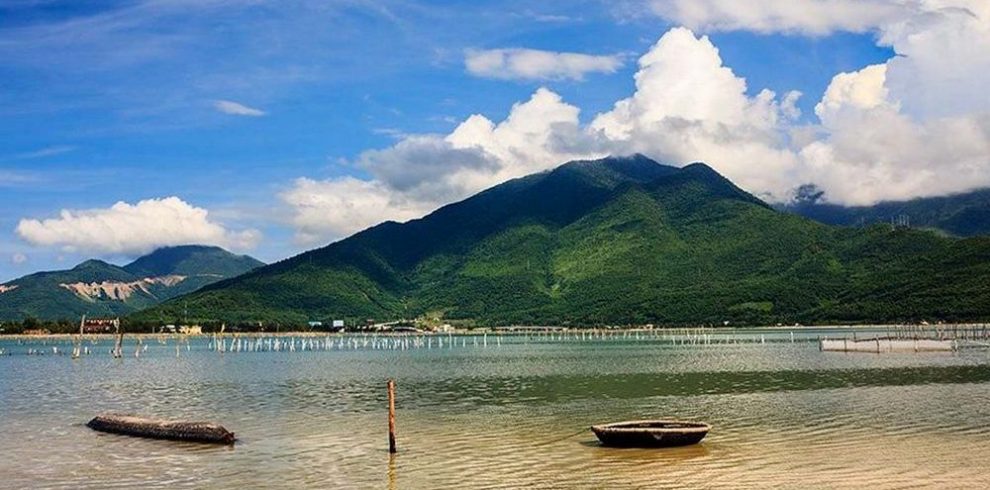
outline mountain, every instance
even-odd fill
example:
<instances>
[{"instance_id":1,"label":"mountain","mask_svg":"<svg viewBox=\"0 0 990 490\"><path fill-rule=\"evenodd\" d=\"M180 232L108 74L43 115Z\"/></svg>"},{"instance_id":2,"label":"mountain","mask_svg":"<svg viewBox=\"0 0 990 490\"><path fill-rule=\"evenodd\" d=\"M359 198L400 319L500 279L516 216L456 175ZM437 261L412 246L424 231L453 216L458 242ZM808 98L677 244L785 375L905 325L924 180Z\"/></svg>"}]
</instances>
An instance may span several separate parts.
<instances>
[{"instance_id":1,"label":"mountain","mask_svg":"<svg viewBox=\"0 0 990 490\"><path fill-rule=\"evenodd\" d=\"M735 324L987 319L990 309L990 238L952 239L926 231L883 225L862 228L834 227L776 210L739 188L703 163L673 168L638 156L568 163L553 170L510 181L406 223L386 222L326 246L206 287L133 316L134 321L160 322L180 317L184 309L199 321L265 321L298 326L307 320L383 320L421 316L465 319L484 324L582 324L637 323L691 324L731 322Z\"/></svg>"},{"instance_id":2,"label":"mountain","mask_svg":"<svg viewBox=\"0 0 990 490\"><path fill-rule=\"evenodd\" d=\"M133 274L143 276L164 276L168 275L233 277L265 264L249 256L233 254L219 247L188 245L190 246L163 247L137 259L122 268Z\"/></svg>"},{"instance_id":3,"label":"mountain","mask_svg":"<svg viewBox=\"0 0 990 490\"><path fill-rule=\"evenodd\" d=\"M122 267L97 260L88 260L69 270L35 273L0 285L0 320L21 320L29 317L43 319L73 319L85 314L91 316L112 316L125 315L173 297L194 291L208 284L246 272L265 264L248 256L236 255L217 247L191 245L161 248Z\"/></svg>"},{"instance_id":4,"label":"mountain","mask_svg":"<svg viewBox=\"0 0 990 490\"><path fill-rule=\"evenodd\" d=\"M817 199L806 200L781 206L780 209L800 215L826 224L848 226L861 226L881 223L902 222L914 227L934 229L953 236L967 237L981 235L990 235L990 189L982 189L969 192L939 197L920 198L904 201L893 201L883 202L870 206L844 206L819 202Z\"/></svg>"}]
</instances>

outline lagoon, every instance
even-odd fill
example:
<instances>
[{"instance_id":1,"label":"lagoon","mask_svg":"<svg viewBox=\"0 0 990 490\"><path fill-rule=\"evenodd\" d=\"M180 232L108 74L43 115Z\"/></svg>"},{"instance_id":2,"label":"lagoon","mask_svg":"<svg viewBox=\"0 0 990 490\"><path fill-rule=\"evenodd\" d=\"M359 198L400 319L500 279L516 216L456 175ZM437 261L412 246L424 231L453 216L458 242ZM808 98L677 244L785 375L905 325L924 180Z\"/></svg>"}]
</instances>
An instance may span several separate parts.
<instances>
[{"instance_id":1,"label":"lagoon","mask_svg":"<svg viewBox=\"0 0 990 490\"><path fill-rule=\"evenodd\" d=\"M792 487L900 488L913 486L990 487L990 353L973 347L954 352L876 354L820 352L814 339L834 331L800 330L793 341L786 329L708 331L705 335L645 333L453 336L422 337L308 336L312 349L216 353L209 336L184 339L147 337L140 348L129 337L123 360L110 357L110 339L86 340L91 354L75 360L51 351L71 352L70 340L0 340L0 411L0 487L19 488L251 488L535 488ZM130 438L92 432L82 424L103 410L216 421L236 432L240 440L233 448ZM601 448L588 427L595 423L657 417L704 420L714 428L701 445L661 450ZM396 379L399 453L391 457L387 451L385 379Z\"/></svg>"}]
</instances>

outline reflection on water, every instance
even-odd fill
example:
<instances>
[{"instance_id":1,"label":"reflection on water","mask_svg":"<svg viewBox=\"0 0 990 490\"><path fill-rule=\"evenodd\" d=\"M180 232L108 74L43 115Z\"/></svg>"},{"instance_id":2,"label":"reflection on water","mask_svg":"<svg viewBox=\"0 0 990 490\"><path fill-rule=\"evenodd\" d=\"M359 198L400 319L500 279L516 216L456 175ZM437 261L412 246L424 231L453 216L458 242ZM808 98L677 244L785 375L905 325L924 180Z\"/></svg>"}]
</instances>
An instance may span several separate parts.
<instances>
[{"instance_id":1,"label":"reflection on water","mask_svg":"<svg viewBox=\"0 0 990 490\"><path fill-rule=\"evenodd\" d=\"M280 353L266 352L219 355L198 344L176 354L175 344L151 344L140 358L25 356L0 357L0 487L106 488L110 487L437 488L590 488L696 486L735 487L988 487L990 475L984 464L990 450L990 353L980 350L933 354L848 354L819 352L814 343L672 345L664 342L564 341L525 342L508 340L454 349L364 350ZM110 410L173 417L217 420L236 432L241 441L232 448L139 439L91 432L82 424L98 412ZM661 416L705 420L714 426L702 445L661 450L601 448L587 427L596 423ZM385 378L396 377L399 455L387 453ZM28 348L2 340L5 351Z\"/></svg>"}]
</instances>

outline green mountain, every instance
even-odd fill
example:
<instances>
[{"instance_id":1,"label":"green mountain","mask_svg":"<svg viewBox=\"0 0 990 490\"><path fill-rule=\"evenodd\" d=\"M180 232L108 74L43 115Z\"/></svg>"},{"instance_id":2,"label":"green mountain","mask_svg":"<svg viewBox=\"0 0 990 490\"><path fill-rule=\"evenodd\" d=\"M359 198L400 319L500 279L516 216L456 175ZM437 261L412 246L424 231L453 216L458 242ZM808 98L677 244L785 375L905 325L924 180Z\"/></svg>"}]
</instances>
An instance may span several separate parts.
<instances>
[{"instance_id":1,"label":"green mountain","mask_svg":"<svg viewBox=\"0 0 990 490\"><path fill-rule=\"evenodd\" d=\"M200 321L301 323L313 319L344 318L354 320L411 318L426 314L487 324L596 324L613 323L716 324L787 323L986 319L990 312L990 238L949 239L930 232L882 225L861 229L829 226L773 209L699 162L680 169L661 165L641 156L568 163L551 171L513 180L404 224L386 222L329 245L215 284L133 316L134 321L167 321L181 316L184 309Z\"/></svg>"},{"instance_id":2,"label":"green mountain","mask_svg":"<svg viewBox=\"0 0 990 490\"><path fill-rule=\"evenodd\" d=\"M27 318L50 319L73 319L85 314L91 316L112 316L125 315L154 305L164 300L194 291L208 284L246 272L265 264L247 256L235 255L220 248L193 245L161 248L122 267L97 260L88 260L69 270L35 273L0 285L0 320L19 320Z\"/></svg>"},{"instance_id":3,"label":"green mountain","mask_svg":"<svg viewBox=\"0 0 990 490\"><path fill-rule=\"evenodd\" d=\"M981 235L990 235L990 189L982 189L974 191L939 197L920 198L904 201L888 201L869 206L844 206L820 202L820 194L814 193L794 203L781 206L782 210L794 213L827 224L847 226L866 226L879 223L900 223L919 228L930 228L954 236L966 237Z\"/></svg>"},{"instance_id":4,"label":"green mountain","mask_svg":"<svg viewBox=\"0 0 990 490\"><path fill-rule=\"evenodd\" d=\"M174 275L195 276L234 277L265 264L249 256L233 254L219 247L190 245L188 246L163 247L137 259L122 268L130 273L141 276L157 276Z\"/></svg>"}]
</instances>

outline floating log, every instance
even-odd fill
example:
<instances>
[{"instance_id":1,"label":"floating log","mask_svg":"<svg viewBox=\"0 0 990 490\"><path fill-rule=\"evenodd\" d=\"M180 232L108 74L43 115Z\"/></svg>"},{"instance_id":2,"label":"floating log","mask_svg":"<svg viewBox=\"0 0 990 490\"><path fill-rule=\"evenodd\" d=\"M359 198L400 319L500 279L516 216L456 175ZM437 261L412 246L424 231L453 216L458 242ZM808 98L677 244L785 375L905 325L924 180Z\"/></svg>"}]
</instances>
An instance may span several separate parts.
<instances>
[{"instance_id":1,"label":"floating log","mask_svg":"<svg viewBox=\"0 0 990 490\"><path fill-rule=\"evenodd\" d=\"M233 444L236 439L234 433L229 431L221 425L205 422L194 422L176 421L148 418L131 415L111 414L100 414L87 423L88 427L97 431L138 437L208 443L223 444Z\"/></svg>"},{"instance_id":2,"label":"floating log","mask_svg":"<svg viewBox=\"0 0 990 490\"><path fill-rule=\"evenodd\" d=\"M695 444L701 441L712 428L706 423L671 420L644 420L640 421L632 421L592 426L591 429L604 446L625 447L671 447Z\"/></svg>"}]
</instances>

